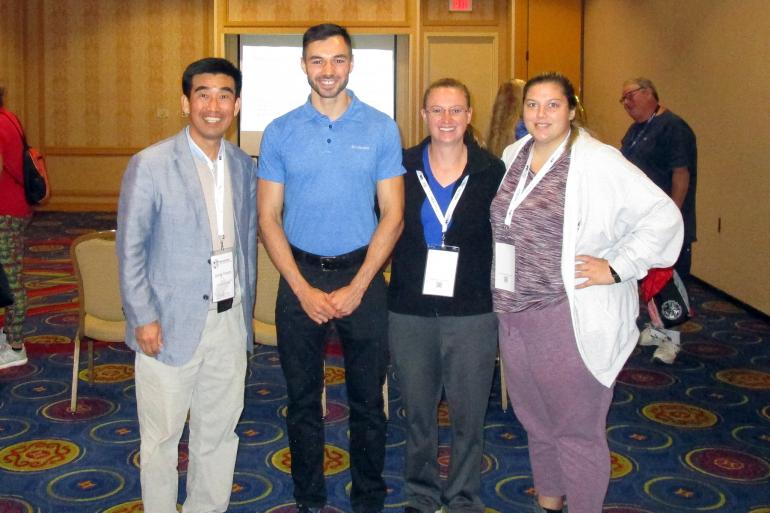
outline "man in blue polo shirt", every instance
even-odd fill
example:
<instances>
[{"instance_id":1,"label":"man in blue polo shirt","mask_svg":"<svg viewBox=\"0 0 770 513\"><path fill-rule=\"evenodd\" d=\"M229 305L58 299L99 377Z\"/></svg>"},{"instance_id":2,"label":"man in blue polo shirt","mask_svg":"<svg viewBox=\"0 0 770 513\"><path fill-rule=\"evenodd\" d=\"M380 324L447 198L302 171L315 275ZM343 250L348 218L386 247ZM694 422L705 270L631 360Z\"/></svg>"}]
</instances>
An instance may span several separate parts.
<instances>
[{"instance_id":1,"label":"man in blue polo shirt","mask_svg":"<svg viewBox=\"0 0 770 513\"><path fill-rule=\"evenodd\" d=\"M339 25L323 24L309 28L304 35L301 65L312 91L306 104L274 120L264 131L260 152L258 198L261 240L281 275L276 308L278 349L288 391L287 421L294 493L299 513L317 512L327 503L323 472L324 430L321 408L324 339L329 322L334 324L342 342L350 416L351 505L356 513L381 512L387 490L382 475L384 463L386 423L381 392L387 365L387 313L385 284L381 271L403 228L403 186L400 137L394 120L360 101L346 86L354 64L349 33Z\"/></svg>"}]
</instances>

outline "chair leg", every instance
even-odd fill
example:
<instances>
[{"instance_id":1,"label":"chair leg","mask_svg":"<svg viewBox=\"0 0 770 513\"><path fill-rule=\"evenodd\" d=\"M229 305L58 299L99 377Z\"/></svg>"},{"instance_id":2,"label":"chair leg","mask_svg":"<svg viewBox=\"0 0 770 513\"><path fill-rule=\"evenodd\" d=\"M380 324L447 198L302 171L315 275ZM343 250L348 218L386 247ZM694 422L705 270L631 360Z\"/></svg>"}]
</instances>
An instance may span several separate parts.
<instances>
[{"instance_id":1,"label":"chair leg","mask_svg":"<svg viewBox=\"0 0 770 513\"><path fill-rule=\"evenodd\" d=\"M500 378L501 400L501 406L503 411L507 411L508 407L508 398L503 365L502 361L498 356L499 370Z\"/></svg>"},{"instance_id":2,"label":"chair leg","mask_svg":"<svg viewBox=\"0 0 770 513\"><path fill-rule=\"evenodd\" d=\"M386 374L384 385L383 383L382 391L384 406L384 411L386 418L389 418L389 402L388 379ZM324 383L321 400L322 404L322 416L325 418L327 414L327 390L325 382ZM324 382L325 380L325 362L324 364Z\"/></svg>"},{"instance_id":3,"label":"chair leg","mask_svg":"<svg viewBox=\"0 0 770 513\"><path fill-rule=\"evenodd\" d=\"M324 361L323 370L323 378L324 382L323 384L321 400L322 406L322 417L325 418L327 414L327 390L325 380L325 374L326 366Z\"/></svg>"},{"instance_id":4,"label":"chair leg","mask_svg":"<svg viewBox=\"0 0 770 513\"><path fill-rule=\"evenodd\" d=\"M78 380L80 353L80 340L79 333L77 333L73 341L73 361L72 374L71 395L70 410L72 414L76 414L77 402Z\"/></svg>"},{"instance_id":5,"label":"chair leg","mask_svg":"<svg viewBox=\"0 0 770 513\"><path fill-rule=\"evenodd\" d=\"M385 418L389 418L389 399L388 382L388 378L386 373L385 380L383 386L382 392L383 398Z\"/></svg>"},{"instance_id":6,"label":"chair leg","mask_svg":"<svg viewBox=\"0 0 770 513\"><path fill-rule=\"evenodd\" d=\"M90 338L88 338L88 377L89 385L93 386L94 378L94 365L93 344L93 340Z\"/></svg>"}]
</instances>

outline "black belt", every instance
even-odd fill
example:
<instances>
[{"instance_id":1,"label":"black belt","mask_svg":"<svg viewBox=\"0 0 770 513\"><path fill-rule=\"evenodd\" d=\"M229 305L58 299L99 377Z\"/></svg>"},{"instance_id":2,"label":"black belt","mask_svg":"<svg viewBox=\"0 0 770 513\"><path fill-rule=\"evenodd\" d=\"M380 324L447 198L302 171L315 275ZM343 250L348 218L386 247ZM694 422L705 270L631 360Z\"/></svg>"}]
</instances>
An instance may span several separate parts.
<instances>
[{"instance_id":1,"label":"black belt","mask_svg":"<svg viewBox=\"0 0 770 513\"><path fill-rule=\"evenodd\" d=\"M306 252L292 246L291 248L294 258L298 265L302 266L319 268L324 271L337 271L350 269L361 265L365 259L368 249L368 245L348 253L336 256L320 256Z\"/></svg>"}]
</instances>

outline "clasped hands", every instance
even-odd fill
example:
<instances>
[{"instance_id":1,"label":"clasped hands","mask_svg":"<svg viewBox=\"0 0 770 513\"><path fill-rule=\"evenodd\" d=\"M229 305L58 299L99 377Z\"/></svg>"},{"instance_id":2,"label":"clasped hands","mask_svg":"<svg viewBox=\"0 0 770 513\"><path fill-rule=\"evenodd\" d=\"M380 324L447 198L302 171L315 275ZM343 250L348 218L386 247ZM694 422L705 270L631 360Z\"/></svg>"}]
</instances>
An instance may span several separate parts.
<instances>
[{"instance_id":1,"label":"clasped hands","mask_svg":"<svg viewBox=\"0 0 770 513\"><path fill-rule=\"evenodd\" d=\"M346 286L328 293L316 288L309 287L297 295L301 305L306 314L317 324L323 324L334 318L342 318L351 314L360 304L363 296L364 290L359 290L352 283Z\"/></svg>"}]
</instances>

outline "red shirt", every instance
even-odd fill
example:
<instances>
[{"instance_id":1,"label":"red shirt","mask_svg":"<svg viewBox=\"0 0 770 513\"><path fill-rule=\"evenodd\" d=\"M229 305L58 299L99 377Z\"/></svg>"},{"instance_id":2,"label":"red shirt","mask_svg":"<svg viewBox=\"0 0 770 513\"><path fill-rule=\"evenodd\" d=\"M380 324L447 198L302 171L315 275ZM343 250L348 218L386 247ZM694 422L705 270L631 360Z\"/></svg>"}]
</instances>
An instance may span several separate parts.
<instances>
[{"instance_id":1,"label":"red shirt","mask_svg":"<svg viewBox=\"0 0 770 513\"><path fill-rule=\"evenodd\" d=\"M2 157L2 172L0 172L0 215L8 215L16 217L26 217L32 213L32 209L26 201L23 188L23 163L22 159L23 147L22 137L19 132L21 125L13 113L4 108L0 108L0 153Z\"/></svg>"}]
</instances>

